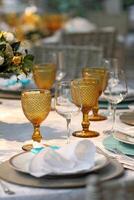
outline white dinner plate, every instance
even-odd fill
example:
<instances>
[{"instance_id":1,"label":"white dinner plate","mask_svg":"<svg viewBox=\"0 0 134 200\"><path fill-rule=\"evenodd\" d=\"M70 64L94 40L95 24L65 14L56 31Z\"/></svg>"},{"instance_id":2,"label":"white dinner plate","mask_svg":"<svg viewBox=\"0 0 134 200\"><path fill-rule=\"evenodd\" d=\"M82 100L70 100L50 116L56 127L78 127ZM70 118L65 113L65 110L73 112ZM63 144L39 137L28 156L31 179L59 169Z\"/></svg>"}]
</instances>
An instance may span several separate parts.
<instances>
[{"instance_id":1,"label":"white dinner plate","mask_svg":"<svg viewBox=\"0 0 134 200\"><path fill-rule=\"evenodd\" d=\"M120 120L124 123L129 125L134 126L134 111L130 112L125 112L120 115Z\"/></svg>"},{"instance_id":2,"label":"white dinner plate","mask_svg":"<svg viewBox=\"0 0 134 200\"><path fill-rule=\"evenodd\" d=\"M31 152L23 152L25 153L21 153L14 156L9 160L9 162L12 168L20 172L21 172L25 173L30 174L29 171L29 164L31 160L31 159L36 155ZM104 167L109 164L109 160L104 155L96 153L95 158L95 163L94 167L90 168L89 170L79 171L79 172L77 171L76 173L86 173L96 171ZM61 175L68 175L68 173L61 172L63 173L59 174L49 174L49 176L58 175L58 176ZM75 173L71 173L69 172L70 175Z\"/></svg>"},{"instance_id":3,"label":"white dinner plate","mask_svg":"<svg viewBox=\"0 0 134 200\"><path fill-rule=\"evenodd\" d=\"M116 131L113 135L113 137L117 140L122 142L125 143L129 144L134 145L134 137L131 137L124 133L119 131Z\"/></svg>"}]
</instances>

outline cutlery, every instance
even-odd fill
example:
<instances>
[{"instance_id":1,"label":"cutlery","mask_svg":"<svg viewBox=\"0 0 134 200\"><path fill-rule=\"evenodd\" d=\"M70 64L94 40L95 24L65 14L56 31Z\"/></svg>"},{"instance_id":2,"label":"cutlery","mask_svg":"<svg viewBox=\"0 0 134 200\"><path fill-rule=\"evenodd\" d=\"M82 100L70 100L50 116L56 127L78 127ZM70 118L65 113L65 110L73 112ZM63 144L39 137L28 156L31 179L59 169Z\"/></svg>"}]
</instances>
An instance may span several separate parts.
<instances>
[{"instance_id":1,"label":"cutlery","mask_svg":"<svg viewBox=\"0 0 134 200\"><path fill-rule=\"evenodd\" d=\"M115 158L115 157L111 155L110 155L101 149L100 147L96 146L97 152L107 157L108 158L116 159Z\"/></svg>"},{"instance_id":2,"label":"cutlery","mask_svg":"<svg viewBox=\"0 0 134 200\"><path fill-rule=\"evenodd\" d=\"M0 185L3 190L5 194L12 195L16 194L15 193L15 192L10 189L9 188L5 183L2 183L4 182L0 180Z\"/></svg>"},{"instance_id":3,"label":"cutlery","mask_svg":"<svg viewBox=\"0 0 134 200\"><path fill-rule=\"evenodd\" d=\"M130 163L131 161L134 165L134 158L131 157L123 153L121 152L123 151L118 150L120 149L114 148L113 151L116 155L117 154L123 158L129 161Z\"/></svg>"},{"instance_id":4,"label":"cutlery","mask_svg":"<svg viewBox=\"0 0 134 200\"><path fill-rule=\"evenodd\" d=\"M132 170L134 170L134 159L129 157L129 156L126 155L122 153L124 155L119 154L121 155L117 154L119 155L110 155L104 151L99 147L96 147L98 153L100 153L108 158L112 159L116 159L122 164L124 168Z\"/></svg>"},{"instance_id":5,"label":"cutlery","mask_svg":"<svg viewBox=\"0 0 134 200\"><path fill-rule=\"evenodd\" d=\"M133 171L134 171L134 167L126 164L123 164L124 168L129 169Z\"/></svg>"}]
</instances>

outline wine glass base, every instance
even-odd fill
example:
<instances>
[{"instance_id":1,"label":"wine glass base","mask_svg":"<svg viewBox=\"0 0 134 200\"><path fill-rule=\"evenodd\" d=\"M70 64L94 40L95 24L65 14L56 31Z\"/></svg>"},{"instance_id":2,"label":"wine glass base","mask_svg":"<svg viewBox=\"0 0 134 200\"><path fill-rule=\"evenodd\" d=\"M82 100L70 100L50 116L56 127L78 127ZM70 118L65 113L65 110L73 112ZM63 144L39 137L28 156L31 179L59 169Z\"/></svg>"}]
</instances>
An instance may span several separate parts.
<instances>
[{"instance_id":1,"label":"wine glass base","mask_svg":"<svg viewBox=\"0 0 134 200\"><path fill-rule=\"evenodd\" d=\"M99 136L99 133L95 131L87 130L89 131L75 131L72 135L76 137L80 137L85 138L95 137Z\"/></svg>"},{"instance_id":2,"label":"wine glass base","mask_svg":"<svg viewBox=\"0 0 134 200\"><path fill-rule=\"evenodd\" d=\"M94 116L95 115L90 115L89 118L90 121L102 121L107 119L107 117L102 115L98 115Z\"/></svg>"},{"instance_id":3,"label":"wine glass base","mask_svg":"<svg viewBox=\"0 0 134 200\"><path fill-rule=\"evenodd\" d=\"M104 135L111 135L115 132L112 130L105 130L103 131Z\"/></svg>"},{"instance_id":4,"label":"wine glass base","mask_svg":"<svg viewBox=\"0 0 134 200\"><path fill-rule=\"evenodd\" d=\"M31 151L32 147L33 149L33 144L26 144L22 146L22 149L25 151Z\"/></svg>"}]
</instances>

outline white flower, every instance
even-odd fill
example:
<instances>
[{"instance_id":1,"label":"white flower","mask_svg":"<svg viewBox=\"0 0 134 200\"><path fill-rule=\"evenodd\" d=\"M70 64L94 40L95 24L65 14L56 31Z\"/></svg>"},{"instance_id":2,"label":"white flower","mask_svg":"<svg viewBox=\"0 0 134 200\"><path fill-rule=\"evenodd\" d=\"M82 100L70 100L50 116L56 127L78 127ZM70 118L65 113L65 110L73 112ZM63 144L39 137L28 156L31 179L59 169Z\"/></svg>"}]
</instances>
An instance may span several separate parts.
<instances>
[{"instance_id":1,"label":"white flower","mask_svg":"<svg viewBox=\"0 0 134 200\"><path fill-rule=\"evenodd\" d=\"M1 66L4 62L4 57L0 56L0 64Z\"/></svg>"},{"instance_id":2,"label":"white flower","mask_svg":"<svg viewBox=\"0 0 134 200\"><path fill-rule=\"evenodd\" d=\"M3 35L7 42L12 43L14 42L15 38L13 34L9 32L4 32Z\"/></svg>"},{"instance_id":3,"label":"white flower","mask_svg":"<svg viewBox=\"0 0 134 200\"><path fill-rule=\"evenodd\" d=\"M31 48L30 44L31 45L28 41L22 41L20 46L19 47L18 51L24 56L26 55L25 49L26 50L27 48L28 52Z\"/></svg>"}]
</instances>

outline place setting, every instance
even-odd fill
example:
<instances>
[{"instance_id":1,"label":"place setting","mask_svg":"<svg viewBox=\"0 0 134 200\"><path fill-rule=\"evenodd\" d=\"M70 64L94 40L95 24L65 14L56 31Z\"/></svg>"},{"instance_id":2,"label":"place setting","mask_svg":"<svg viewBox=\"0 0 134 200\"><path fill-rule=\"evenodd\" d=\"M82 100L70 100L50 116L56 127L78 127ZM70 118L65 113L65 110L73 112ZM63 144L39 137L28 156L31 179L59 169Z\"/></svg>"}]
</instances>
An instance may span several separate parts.
<instances>
[{"instance_id":1,"label":"place setting","mask_svg":"<svg viewBox=\"0 0 134 200\"><path fill-rule=\"evenodd\" d=\"M21 100L22 110L25 116L33 125L34 130L32 137L32 143L22 146L23 152L12 157L8 161L4 162L0 165L0 175L1 179L17 184L26 186L50 188L65 188L86 187L86 178L92 174L97 174L102 182L121 176L124 172L123 166L119 162L104 155L98 152L94 143L90 141L90 138L98 137L101 133L89 129L90 124L88 117L89 112L97 103L99 96L99 83L95 76L94 78L82 79L75 79L68 84L67 82L63 82L64 84L57 86L55 94L55 108L56 112L65 118L67 123L67 135L66 144L62 145L54 144L49 145L42 137L40 129L40 125L47 117L51 109L51 95L50 90L36 89L23 91L21 95ZM76 130L71 134L75 137L72 141L70 138L70 124L68 124L71 120L73 115L77 115L81 110L83 116L82 123L82 130Z\"/></svg>"},{"instance_id":2,"label":"place setting","mask_svg":"<svg viewBox=\"0 0 134 200\"><path fill-rule=\"evenodd\" d=\"M124 172L122 165L114 160L110 160L105 156L101 154L97 153L95 145L88 140L82 139L77 141L76 141L66 145L56 150L48 147L36 154L31 151L29 152L25 152L15 155L8 160L10 161L3 162L0 166L0 175L1 179L5 180L11 183L27 186L35 187L54 188L69 188L82 187L86 186L86 179L89 175L94 173L99 175L101 181L106 181L111 179L117 177L121 176Z\"/></svg>"}]
</instances>

